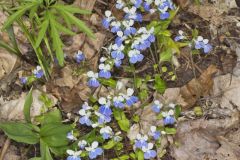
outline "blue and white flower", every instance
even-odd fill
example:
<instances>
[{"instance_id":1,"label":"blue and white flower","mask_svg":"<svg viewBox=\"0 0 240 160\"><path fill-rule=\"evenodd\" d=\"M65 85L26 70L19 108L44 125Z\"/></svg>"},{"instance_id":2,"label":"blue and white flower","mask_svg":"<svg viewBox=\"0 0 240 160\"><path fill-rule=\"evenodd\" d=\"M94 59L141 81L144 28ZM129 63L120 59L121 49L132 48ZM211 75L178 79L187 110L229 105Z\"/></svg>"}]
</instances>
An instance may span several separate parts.
<instances>
[{"instance_id":1,"label":"blue and white flower","mask_svg":"<svg viewBox=\"0 0 240 160\"><path fill-rule=\"evenodd\" d=\"M80 149L84 149L87 144L88 143L84 140L80 140L78 143L78 145Z\"/></svg>"},{"instance_id":2,"label":"blue and white flower","mask_svg":"<svg viewBox=\"0 0 240 160\"><path fill-rule=\"evenodd\" d=\"M87 147L85 147L86 151L90 152L89 153L89 157L90 159L94 159L98 157L96 156L99 156L103 154L103 149L99 147L98 146L98 142L96 141L94 141L91 146Z\"/></svg>"},{"instance_id":3,"label":"blue and white flower","mask_svg":"<svg viewBox=\"0 0 240 160\"><path fill-rule=\"evenodd\" d=\"M72 141L76 141L78 139L74 136L73 129L72 131L67 133L67 139L71 140Z\"/></svg>"},{"instance_id":4,"label":"blue and white flower","mask_svg":"<svg viewBox=\"0 0 240 160\"><path fill-rule=\"evenodd\" d=\"M104 140L109 139L113 136L113 132L111 127L107 126L100 129L100 134L102 135L103 139L106 139Z\"/></svg>"},{"instance_id":5,"label":"blue and white flower","mask_svg":"<svg viewBox=\"0 0 240 160\"><path fill-rule=\"evenodd\" d=\"M134 96L133 97L134 90L132 88L128 88L127 90L127 94L119 94L123 96L126 101L126 104L129 106L131 106L137 102L138 102L138 97Z\"/></svg>"},{"instance_id":6,"label":"blue and white flower","mask_svg":"<svg viewBox=\"0 0 240 160\"><path fill-rule=\"evenodd\" d=\"M98 87L100 84L98 80L98 73L94 73L93 71L89 71L88 73L87 71L87 76L89 77L88 84L88 86L93 87Z\"/></svg>"},{"instance_id":7,"label":"blue and white flower","mask_svg":"<svg viewBox=\"0 0 240 160\"><path fill-rule=\"evenodd\" d=\"M179 41L187 38L184 36L184 33L181 29L180 31L179 29L178 34L174 39L174 41Z\"/></svg>"},{"instance_id":8,"label":"blue and white flower","mask_svg":"<svg viewBox=\"0 0 240 160\"><path fill-rule=\"evenodd\" d=\"M111 55L112 58L121 60L124 59L124 55L123 51L125 47L123 46L125 45L120 45L114 44L112 47L113 52L112 50Z\"/></svg>"},{"instance_id":9,"label":"blue and white flower","mask_svg":"<svg viewBox=\"0 0 240 160\"><path fill-rule=\"evenodd\" d=\"M164 125L173 125L175 123L174 112L172 109L167 112L162 112L162 116L165 118L163 119Z\"/></svg>"},{"instance_id":10,"label":"blue and white flower","mask_svg":"<svg viewBox=\"0 0 240 160\"><path fill-rule=\"evenodd\" d=\"M126 38L126 37L122 31L118 31L117 34L117 38L115 39L115 43L119 46L121 46L123 42Z\"/></svg>"},{"instance_id":11,"label":"blue and white flower","mask_svg":"<svg viewBox=\"0 0 240 160\"><path fill-rule=\"evenodd\" d=\"M111 31L113 33L118 33L116 32L121 31L121 23L117 21L113 21L111 24L111 28L112 26Z\"/></svg>"},{"instance_id":12,"label":"blue and white flower","mask_svg":"<svg viewBox=\"0 0 240 160\"><path fill-rule=\"evenodd\" d=\"M148 134L154 138L154 140L158 140L160 138L161 134L161 133L159 130L158 132L156 126L152 126L151 125L150 130Z\"/></svg>"},{"instance_id":13,"label":"blue and white flower","mask_svg":"<svg viewBox=\"0 0 240 160\"><path fill-rule=\"evenodd\" d=\"M67 150L67 154L69 155L67 158L67 160L81 160L80 156L82 152L83 151L79 151Z\"/></svg>"},{"instance_id":14,"label":"blue and white flower","mask_svg":"<svg viewBox=\"0 0 240 160\"><path fill-rule=\"evenodd\" d=\"M117 10L118 9L123 9L121 8L125 7L126 4L125 3L123 0L117 0L116 5Z\"/></svg>"},{"instance_id":15,"label":"blue and white flower","mask_svg":"<svg viewBox=\"0 0 240 160\"><path fill-rule=\"evenodd\" d=\"M81 116L79 120L79 123L83 125L86 124L84 125L91 126L92 124L92 122L90 118L91 116L91 112L87 110L83 109L82 108L79 112L80 117Z\"/></svg>"},{"instance_id":16,"label":"blue and white flower","mask_svg":"<svg viewBox=\"0 0 240 160\"><path fill-rule=\"evenodd\" d=\"M103 64L103 63L99 65L99 69L100 69L99 73L99 77L103 78L108 79L111 77L111 71L110 73L111 67L109 64Z\"/></svg>"},{"instance_id":17,"label":"blue and white flower","mask_svg":"<svg viewBox=\"0 0 240 160\"><path fill-rule=\"evenodd\" d=\"M40 78L42 78L44 74L44 73L41 67L39 66L37 66L33 71L34 76L39 79Z\"/></svg>"},{"instance_id":18,"label":"blue and white flower","mask_svg":"<svg viewBox=\"0 0 240 160\"><path fill-rule=\"evenodd\" d=\"M163 105L159 100L155 100L153 105L152 106L152 110L156 113L160 113L161 109L163 106Z\"/></svg>"},{"instance_id":19,"label":"blue and white flower","mask_svg":"<svg viewBox=\"0 0 240 160\"><path fill-rule=\"evenodd\" d=\"M84 60L85 60L85 56L82 51L79 50L75 56L75 59L77 63L79 63Z\"/></svg>"},{"instance_id":20,"label":"blue and white flower","mask_svg":"<svg viewBox=\"0 0 240 160\"><path fill-rule=\"evenodd\" d=\"M94 124L93 123L92 127L95 128L95 125L97 126L99 124L99 125L111 122L111 115L105 115L101 113L96 111L95 114L96 115L98 116L98 123L97 124Z\"/></svg>"},{"instance_id":21,"label":"blue and white flower","mask_svg":"<svg viewBox=\"0 0 240 160\"><path fill-rule=\"evenodd\" d=\"M139 50L135 49L134 50L130 50L128 53L128 55L130 59L129 58L130 63L134 64L138 62L141 62L142 61L144 57Z\"/></svg>"},{"instance_id":22,"label":"blue and white flower","mask_svg":"<svg viewBox=\"0 0 240 160\"><path fill-rule=\"evenodd\" d=\"M124 18L130 20L131 19L138 22L142 22L142 15L136 12L137 10L137 9L134 5L132 8L124 7L123 10L126 14Z\"/></svg>"},{"instance_id":23,"label":"blue and white flower","mask_svg":"<svg viewBox=\"0 0 240 160\"><path fill-rule=\"evenodd\" d=\"M26 77L21 77L20 80L21 84L26 84L28 80L28 78Z\"/></svg>"},{"instance_id":24,"label":"blue and white flower","mask_svg":"<svg viewBox=\"0 0 240 160\"><path fill-rule=\"evenodd\" d=\"M147 147L148 145L148 141L147 143L148 137L149 136L145 135L137 134L135 141L134 147L137 148L142 149L143 147Z\"/></svg>"},{"instance_id":25,"label":"blue and white flower","mask_svg":"<svg viewBox=\"0 0 240 160\"><path fill-rule=\"evenodd\" d=\"M132 35L130 34L134 35L137 31L135 27L133 27L134 23L134 20L126 20L122 22L123 25L125 29L124 31L124 35L127 36Z\"/></svg>"},{"instance_id":26,"label":"blue and white flower","mask_svg":"<svg viewBox=\"0 0 240 160\"><path fill-rule=\"evenodd\" d=\"M120 95L119 96L115 96L113 99L113 105L117 108L124 108L124 97Z\"/></svg>"},{"instance_id":27,"label":"blue and white flower","mask_svg":"<svg viewBox=\"0 0 240 160\"><path fill-rule=\"evenodd\" d=\"M108 10L106 11L105 12L106 19L105 17L102 22L103 26L107 29L109 29L111 21L115 19L112 15L111 17L112 14L111 11Z\"/></svg>"},{"instance_id":28,"label":"blue and white flower","mask_svg":"<svg viewBox=\"0 0 240 160\"><path fill-rule=\"evenodd\" d=\"M150 11L151 9L151 5L153 2L153 0L145 0L144 4L143 2L143 7L145 10L146 11Z\"/></svg>"},{"instance_id":29,"label":"blue and white flower","mask_svg":"<svg viewBox=\"0 0 240 160\"><path fill-rule=\"evenodd\" d=\"M142 149L142 150L144 153L144 159L152 159L156 157L157 156L157 152L154 150L153 149L153 143L148 143L147 146L143 146Z\"/></svg>"},{"instance_id":30,"label":"blue and white flower","mask_svg":"<svg viewBox=\"0 0 240 160\"><path fill-rule=\"evenodd\" d=\"M99 98L98 102L100 103L98 104L102 104L101 105L99 109L99 113L104 114L102 115L110 116L112 113L112 111L110 107L111 103L109 100L103 97Z\"/></svg>"},{"instance_id":31,"label":"blue and white flower","mask_svg":"<svg viewBox=\"0 0 240 160\"><path fill-rule=\"evenodd\" d=\"M198 36L196 40L194 40L195 44L195 49L203 49L204 53L208 53L212 50L212 46L209 44L209 40L207 39L203 39L203 37L202 36Z\"/></svg>"},{"instance_id":32,"label":"blue and white flower","mask_svg":"<svg viewBox=\"0 0 240 160\"><path fill-rule=\"evenodd\" d=\"M131 3L137 8L141 7L142 1L143 0L130 0Z\"/></svg>"}]
</instances>

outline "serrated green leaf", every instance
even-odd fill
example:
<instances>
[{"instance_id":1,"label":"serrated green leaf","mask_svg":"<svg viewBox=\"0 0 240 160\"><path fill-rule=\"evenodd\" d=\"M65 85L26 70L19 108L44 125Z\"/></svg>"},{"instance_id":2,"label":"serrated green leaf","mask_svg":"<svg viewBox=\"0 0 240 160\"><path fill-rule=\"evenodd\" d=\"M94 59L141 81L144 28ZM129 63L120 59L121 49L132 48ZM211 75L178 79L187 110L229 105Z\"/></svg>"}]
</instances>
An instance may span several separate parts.
<instances>
[{"instance_id":1,"label":"serrated green leaf","mask_svg":"<svg viewBox=\"0 0 240 160\"><path fill-rule=\"evenodd\" d=\"M5 123L0 123L0 129L2 129L7 136L11 139L15 141L24 143L29 144L35 144L39 142L39 136L37 132L35 132L35 126L32 126L34 125L28 123L12 122L3 122Z\"/></svg>"},{"instance_id":2,"label":"serrated green leaf","mask_svg":"<svg viewBox=\"0 0 240 160\"><path fill-rule=\"evenodd\" d=\"M33 100L32 93L32 88L31 88L27 96L26 97L24 105L24 110L23 108L24 115L26 122L31 123L30 109L32 105Z\"/></svg>"}]
</instances>

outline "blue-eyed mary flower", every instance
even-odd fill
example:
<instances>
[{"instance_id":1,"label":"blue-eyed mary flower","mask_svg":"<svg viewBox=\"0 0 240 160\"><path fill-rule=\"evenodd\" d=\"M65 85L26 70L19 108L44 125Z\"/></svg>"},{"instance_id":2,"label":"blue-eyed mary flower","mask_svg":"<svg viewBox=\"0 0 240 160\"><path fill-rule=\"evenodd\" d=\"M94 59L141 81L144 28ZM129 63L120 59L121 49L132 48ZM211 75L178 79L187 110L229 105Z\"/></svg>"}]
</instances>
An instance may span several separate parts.
<instances>
[{"instance_id":1,"label":"blue-eyed mary flower","mask_svg":"<svg viewBox=\"0 0 240 160\"><path fill-rule=\"evenodd\" d=\"M126 38L126 37L122 31L118 31L117 34L117 38L115 39L115 43L119 46L121 46L123 42Z\"/></svg>"},{"instance_id":2,"label":"blue-eyed mary flower","mask_svg":"<svg viewBox=\"0 0 240 160\"><path fill-rule=\"evenodd\" d=\"M151 5L153 1L154 0L145 0L144 4L143 2L143 7L145 11L150 11L151 9Z\"/></svg>"},{"instance_id":3,"label":"blue-eyed mary flower","mask_svg":"<svg viewBox=\"0 0 240 160\"><path fill-rule=\"evenodd\" d=\"M120 95L119 96L115 96L113 99L113 105L117 108L122 108L120 109L124 108L124 97Z\"/></svg>"},{"instance_id":4,"label":"blue-eyed mary flower","mask_svg":"<svg viewBox=\"0 0 240 160\"><path fill-rule=\"evenodd\" d=\"M100 133L102 136L104 140L109 139L113 136L113 132L111 127L107 126L104 127L100 129Z\"/></svg>"},{"instance_id":5,"label":"blue-eyed mary flower","mask_svg":"<svg viewBox=\"0 0 240 160\"><path fill-rule=\"evenodd\" d=\"M137 9L134 5L132 8L124 7L123 10L126 14L124 18L130 20L131 19L138 22L142 22L142 15L136 12L137 10Z\"/></svg>"},{"instance_id":6,"label":"blue-eyed mary flower","mask_svg":"<svg viewBox=\"0 0 240 160\"><path fill-rule=\"evenodd\" d=\"M153 149L153 143L148 143L147 146L143 146L142 149L142 150L144 153L144 159L152 159L156 157L157 156L157 152L154 150Z\"/></svg>"},{"instance_id":7,"label":"blue-eyed mary flower","mask_svg":"<svg viewBox=\"0 0 240 160\"><path fill-rule=\"evenodd\" d=\"M119 59L120 60L124 59L124 55L123 51L125 47L123 46L125 45L120 45L114 44L112 47L111 57L114 59Z\"/></svg>"},{"instance_id":8,"label":"blue-eyed mary flower","mask_svg":"<svg viewBox=\"0 0 240 160\"><path fill-rule=\"evenodd\" d=\"M130 0L131 3L137 8L141 7L142 1L143 0Z\"/></svg>"},{"instance_id":9,"label":"blue-eyed mary flower","mask_svg":"<svg viewBox=\"0 0 240 160\"><path fill-rule=\"evenodd\" d=\"M187 38L184 36L184 33L181 29L180 31L179 29L178 34L174 39L174 41L179 41Z\"/></svg>"},{"instance_id":10,"label":"blue-eyed mary flower","mask_svg":"<svg viewBox=\"0 0 240 160\"><path fill-rule=\"evenodd\" d=\"M78 139L74 136L73 131L72 129L72 131L67 133L67 139L72 140L70 141L74 141Z\"/></svg>"},{"instance_id":11,"label":"blue-eyed mary flower","mask_svg":"<svg viewBox=\"0 0 240 160\"><path fill-rule=\"evenodd\" d=\"M111 122L111 115L105 115L99 112L95 111L95 115L98 116L98 123L96 124L92 124L97 126L98 124L102 124L106 123ZM92 126L93 128L95 127L93 126Z\"/></svg>"},{"instance_id":12,"label":"blue-eyed mary flower","mask_svg":"<svg viewBox=\"0 0 240 160\"><path fill-rule=\"evenodd\" d=\"M174 112L172 109L167 112L162 112L162 116L165 117L163 119L164 125L173 125L175 123Z\"/></svg>"},{"instance_id":13,"label":"blue-eyed mary flower","mask_svg":"<svg viewBox=\"0 0 240 160\"><path fill-rule=\"evenodd\" d=\"M117 0L116 5L117 10L118 9L123 9L121 8L125 7L126 4L125 3L123 0Z\"/></svg>"},{"instance_id":14,"label":"blue-eyed mary flower","mask_svg":"<svg viewBox=\"0 0 240 160\"><path fill-rule=\"evenodd\" d=\"M91 126L92 124L92 122L90 118L91 114L91 112L87 110L83 109L82 108L79 112L80 117L81 116L79 120L79 123L83 125L86 124L84 125Z\"/></svg>"},{"instance_id":15,"label":"blue-eyed mary flower","mask_svg":"<svg viewBox=\"0 0 240 160\"><path fill-rule=\"evenodd\" d=\"M103 26L107 29L109 29L111 21L115 19L112 15L111 17L112 14L111 11L108 10L106 11L105 12L106 19L105 17L102 22Z\"/></svg>"},{"instance_id":16,"label":"blue-eyed mary flower","mask_svg":"<svg viewBox=\"0 0 240 160\"><path fill-rule=\"evenodd\" d=\"M160 111L163 106L163 105L160 101L156 100L155 100L153 105L152 106L152 110L156 113L160 113Z\"/></svg>"},{"instance_id":17,"label":"blue-eyed mary flower","mask_svg":"<svg viewBox=\"0 0 240 160\"><path fill-rule=\"evenodd\" d=\"M103 63L99 65L99 69L100 69L99 73L99 77L103 78L108 79L111 77L111 71L110 73L111 67L109 64L103 64Z\"/></svg>"},{"instance_id":18,"label":"blue-eyed mary flower","mask_svg":"<svg viewBox=\"0 0 240 160\"><path fill-rule=\"evenodd\" d=\"M78 145L80 149L84 149L87 144L88 143L84 140L80 140L78 143Z\"/></svg>"},{"instance_id":19,"label":"blue-eyed mary flower","mask_svg":"<svg viewBox=\"0 0 240 160\"><path fill-rule=\"evenodd\" d=\"M33 71L34 76L39 79L40 78L42 78L44 74L44 73L41 67L39 66L37 66Z\"/></svg>"},{"instance_id":20,"label":"blue-eyed mary flower","mask_svg":"<svg viewBox=\"0 0 240 160\"><path fill-rule=\"evenodd\" d=\"M135 141L134 147L137 148L142 149L143 147L147 147L148 144L147 139L148 141L148 136L146 135L137 134Z\"/></svg>"},{"instance_id":21,"label":"blue-eyed mary flower","mask_svg":"<svg viewBox=\"0 0 240 160\"><path fill-rule=\"evenodd\" d=\"M125 29L124 30L124 34L125 36L134 35L137 31L135 27L133 27L134 23L134 20L124 20L122 23Z\"/></svg>"},{"instance_id":22,"label":"blue-eyed mary flower","mask_svg":"<svg viewBox=\"0 0 240 160\"><path fill-rule=\"evenodd\" d=\"M144 57L139 50L135 49L134 50L130 50L128 53L128 55L130 59L129 60L131 64L136 64L134 63L141 62L142 61Z\"/></svg>"},{"instance_id":23,"label":"blue-eyed mary flower","mask_svg":"<svg viewBox=\"0 0 240 160\"><path fill-rule=\"evenodd\" d=\"M212 46L208 43L210 41L207 39L203 39L203 37L202 36L198 36L196 40L194 40L195 44L195 49L203 49L204 51L204 53L208 53L212 50Z\"/></svg>"},{"instance_id":24,"label":"blue-eyed mary flower","mask_svg":"<svg viewBox=\"0 0 240 160\"><path fill-rule=\"evenodd\" d=\"M93 87L98 87L100 84L97 78L98 78L98 73L94 73L93 71L89 71L88 73L87 71L87 75L89 79L88 82L88 86Z\"/></svg>"},{"instance_id":25,"label":"blue-eyed mary flower","mask_svg":"<svg viewBox=\"0 0 240 160\"><path fill-rule=\"evenodd\" d=\"M21 84L26 84L28 80L28 78L26 77L21 77L20 80Z\"/></svg>"},{"instance_id":26,"label":"blue-eyed mary flower","mask_svg":"<svg viewBox=\"0 0 240 160\"><path fill-rule=\"evenodd\" d=\"M158 132L156 126L152 126L151 125L150 130L148 134L153 137L154 140L158 140L160 138L161 134L161 133L159 130Z\"/></svg>"},{"instance_id":27,"label":"blue-eyed mary flower","mask_svg":"<svg viewBox=\"0 0 240 160\"><path fill-rule=\"evenodd\" d=\"M113 21L111 24L112 27L111 30L112 33L118 33L116 32L121 31L121 23L117 21Z\"/></svg>"},{"instance_id":28,"label":"blue-eyed mary flower","mask_svg":"<svg viewBox=\"0 0 240 160\"><path fill-rule=\"evenodd\" d=\"M127 105L130 106L131 106L137 102L138 102L138 97L134 96L133 97L134 90L132 88L128 88L127 90L127 94L122 96L125 98L126 102Z\"/></svg>"},{"instance_id":29,"label":"blue-eyed mary flower","mask_svg":"<svg viewBox=\"0 0 240 160\"><path fill-rule=\"evenodd\" d=\"M82 152L83 151L79 151L67 150L67 154L69 155L67 158L67 160L81 160L80 156Z\"/></svg>"},{"instance_id":30,"label":"blue-eyed mary flower","mask_svg":"<svg viewBox=\"0 0 240 160\"><path fill-rule=\"evenodd\" d=\"M86 151L90 152L89 153L89 157L90 159L94 159L98 157L96 156L99 156L103 154L103 149L99 147L98 148L98 143L99 142L95 141L90 145L92 146L86 147L85 146Z\"/></svg>"},{"instance_id":31,"label":"blue-eyed mary flower","mask_svg":"<svg viewBox=\"0 0 240 160\"><path fill-rule=\"evenodd\" d=\"M85 60L85 56L82 51L79 50L75 56L75 59L77 63L79 63L84 60Z\"/></svg>"},{"instance_id":32,"label":"blue-eyed mary flower","mask_svg":"<svg viewBox=\"0 0 240 160\"><path fill-rule=\"evenodd\" d=\"M99 111L101 114L109 116L112 115L112 111L110 107L111 106L111 102L106 98L104 97L100 97L98 101L101 106L100 105Z\"/></svg>"}]
</instances>

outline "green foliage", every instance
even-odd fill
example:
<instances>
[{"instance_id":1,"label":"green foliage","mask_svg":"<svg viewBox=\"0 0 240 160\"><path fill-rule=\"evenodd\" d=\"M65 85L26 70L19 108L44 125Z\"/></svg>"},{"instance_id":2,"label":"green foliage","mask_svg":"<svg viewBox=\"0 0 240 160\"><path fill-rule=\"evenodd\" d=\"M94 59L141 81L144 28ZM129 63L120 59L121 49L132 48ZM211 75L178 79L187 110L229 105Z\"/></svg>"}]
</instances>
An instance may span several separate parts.
<instances>
[{"instance_id":1,"label":"green foliage","mask_svg":"<svg viewBox=\"0 0 240 160\"><path fill-rule=\"evenodd\" d=\"M61 33L64 33L70 35L76 34L72 30L73 25L77 27L81 31L85 33L91 37L95 37L90 28L86 26L85 23L76 17L75 14L90 14L90 12L85 10L80 9L71 5L63 5L58 2L60 1L38 0L31 0L33 1L26 0L22 0L17 7L11 9L11 13L7 20L4 24L2 29L7 30L15 22L17 22L28 39L32 46L35 52L39 62L47 78L48 78L50 70L49 71L50 65L48 62L50 57L52 63L55 55L60 66L64 66L64 58L63 47L64 45L60 37ZM15 40L13 48L0 41L0 45L13 53L18 54L19 56L19 51L16 46ZM23 16L29 17L26 20L30 23L30 27L27 26L22 22ZM49 55L43 54L44 47L40 45L44 42ZM64 26L67 25L67 27Z\"/></svg>"},{"instance_id":2,"label":"green foliage","mask_svg":"<svg viewBox=\"0 0 240 160\"><path fill-rule=\"evenodd\" d=\"M166 88L166 84L165 81L161 78L159 74L156 74L155 77L155 82L154 86L157 92L161 93L162 95L164 93L167 87Z\"/></svg>"},{"instance_id":3,"label":"green foliage","mask_svg":"<svg viewBox=\"0 0 240 160\"><path fill-rule=\"evenodd\" d=\"M24 115L27 123L17 122L9 122L1 123L0 125L0 129L2 129L9 138L15 141L24 143L29 144L33 144L40 143L41 159L42 160L52 160L53 158L52 159L51 151L57 155L63 155L68 144L68 141L65 135L73 129L72 125L67 125L62 123L62 117L60 111L57 109L53 109L53 110L43 114L40 116L36 117L36 119L40 124L40 126L39 126L32 124L31 125L30 108L32 104L32 88L27 96L24 107ZM32 158L35 159L39 159L37 156L36 158Z\"/></svg>"},{"instance_id":4,"label":"green foliage","mask_svg":"<svg viewBox=\"0 0 240 160\"><path fill-rule=\"evenodd\" d=\"M126 132L128 132L130 128L130 122L127 118L123 110L119 109L115 109L114 107L113 111L114 117L117 121L118 124L121 129L122 130Z\"/></svg>"},{"instance_id":5,"label":"green foliage","mask_svg":"<svg viewBox=\"0 0 240 160\"><path fill-rule=\"evenodd\" d=\"M24 105L24 112L23 110L24 114L24 115L26 122L31 123L30 109L33 101L32 92L32 88L31 88L27 96L26 95L26 99Z\"/></svg>"}]
</instances>

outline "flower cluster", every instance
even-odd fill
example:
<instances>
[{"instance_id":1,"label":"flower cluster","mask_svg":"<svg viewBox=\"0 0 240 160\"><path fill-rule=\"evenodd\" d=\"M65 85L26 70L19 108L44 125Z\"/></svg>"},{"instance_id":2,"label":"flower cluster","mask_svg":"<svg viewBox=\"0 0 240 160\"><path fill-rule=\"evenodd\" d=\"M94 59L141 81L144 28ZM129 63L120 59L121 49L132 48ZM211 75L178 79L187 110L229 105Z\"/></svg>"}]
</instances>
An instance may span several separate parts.
<instances>
[{"instance_id":1,"label":"flower cluster","mask_svg":"<svg viewBox=\"0 0 240 160\"><path fill-rule=\"evenodd\" d=\"M192 40L191 39L189 43L188 41L189 45L190 46L194 46L193 48L198 50L203 49L203 52L207 54L208 53L212 50L213 46L212 48L212 45L209 44L209 40L208 39L204 39L202 36L198 36L198 37ZM178 34L174 39L176 41L184 40L189 41L187 37L183 31L181 29L180 31L179 29Z\"/></svg>"},{"instance_id":2,"label":"flower cluster","mask_svg":"<svg viewBox=\"0 0 240 160\"><path fill-rule=\"evenodd\" d=\"M80 140L78 144L79 150L75 151L71 150L67 150L67 154L69 155L67 158L67 160L81 160L81 154L85 151L87 152L90 159L95 159L99 156L103 154L103 149L97 145L99 145L100 144L96 141L95 141L90 144L86 143L88 142L84 140L81 141Z\"/></svg>"},{"instance_id":3,"label":"flower cluster","mask_svg":"<svg viewBox=\"0 0 240 160\"><path fill-rule=\"evenodd\" d=\"M44 73L41 67L39 66L38 66L31 72L34 73L30 76L26 77L20 77L20 82L23 84L27 84L31 78L31 81L33 81L33 79L39 79L43 77L44 75Z\"/></svg>"},{"instance_id":4,"label":"flower cluster","mask_svg":"<svg viewBox=\"0 0 240 160\"><path fill-rule=\"evenodd\" d=\"M152 109L153 111L158 114L161 114L163 118L163 121L164 125L173 125L175 122L174 112L175 108L176 105L172 103L168 104L169 105L164 107L165 111L162 111L163 106L164 106L160 101L156 100L153 102Z\"/></svg>"},{"instance_id":5,"label":"flower cluster","mask_svg":"<svg viewBox=\"0 0 240 160\"><path fill-rule=\"evenodd\" d=\"M96 128L98 126L103 125L107 123L111 122L113 112L111 108L112 106L116 108L123 109L128 106L129 107L130 107L136 103L137 101L138 103L138 97L134 96L133 94L134 92L132 88L128 88L127 91L127 93L119 93L118 95L112 96L108 96L107 98L103 97L100 97L98 100L99 107L95 108L91 106L86 102L82 105L82 109L79 112L80 117L79 122L80 124L93 127L94 128ZM109 127L108 127L101 131L106 131L108 130L109 131L105 133L110 133ZM97 119L97 121L95 120L94 122L94 119ZM105 137L104 140L106 137L105 135Z\"/></svg>"},{"instance_id":6,"label":"flower cluster","mask_svg":"<svg viewBox=\"0 0 240 160\"><path fill-rule=\"evenodd\" d=\"M144 159L151 159L156 157L157 156L157 152L153 149L155 141L159 140L161 135L166 133L163 131L158 131L156 126L151 126L148 135L138 134L137 134L134 145L134 150L141 150L144 154Z\"/></svg>"}]
</instances>

